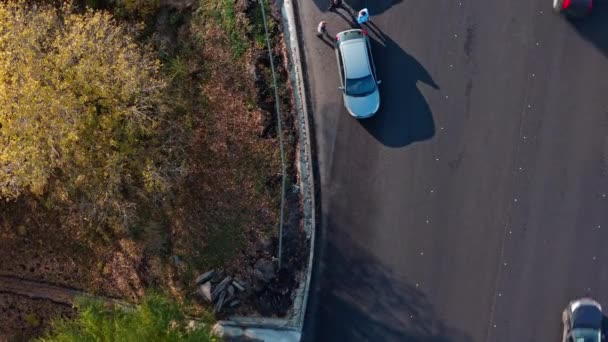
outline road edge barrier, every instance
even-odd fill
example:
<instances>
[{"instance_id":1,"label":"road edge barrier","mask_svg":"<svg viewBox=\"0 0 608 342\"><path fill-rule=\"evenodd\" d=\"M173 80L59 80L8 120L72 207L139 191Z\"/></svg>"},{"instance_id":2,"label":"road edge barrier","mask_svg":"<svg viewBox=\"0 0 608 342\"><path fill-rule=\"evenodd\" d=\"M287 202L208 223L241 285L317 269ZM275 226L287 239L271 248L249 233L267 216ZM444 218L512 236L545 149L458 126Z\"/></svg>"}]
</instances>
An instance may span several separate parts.
<instances>
[{"instance_id":1,"label":"road edge barrier","mask_svg":"<svg viewBox=\"0 0 608 342\"><path fill-rule=\"evenodd\" d=\"M314 180L312 150L309 118L303 71L301 62L303 54L300 50L299 38L294 5L294 0L277 0L275 4L280 7L283 20L283 32L288 53L290 79L293 92L297 121L299 141L297 153L297 166L299 178L299 187L302 198L303 216L303 223L309 246L309 260L299 285L295 292L293 307L287 318L246 317L239 316L220 321L214 326L214 333L227 339L238 339L247 338L260 341L273 342L279 341L290 342L300 341L307 307L313 267L315 243L316 217L315 186Z\"/></svg>"}]
</instances>

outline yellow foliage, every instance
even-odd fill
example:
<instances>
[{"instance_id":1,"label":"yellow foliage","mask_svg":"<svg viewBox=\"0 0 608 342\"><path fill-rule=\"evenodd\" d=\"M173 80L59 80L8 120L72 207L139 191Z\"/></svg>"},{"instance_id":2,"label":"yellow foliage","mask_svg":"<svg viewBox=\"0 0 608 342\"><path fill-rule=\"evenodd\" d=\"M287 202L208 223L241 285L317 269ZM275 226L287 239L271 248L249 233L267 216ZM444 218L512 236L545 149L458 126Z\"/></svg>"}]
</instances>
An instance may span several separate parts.
<instances>
[{"instance_id":1,"label":"yellow foliage","mask_svg":"<svg viewBox=\"0 0 608 342\"><path fill-rule=\"evenodd\" d=\"M113 0L113 2L118 9L123 9L126 14L137 15L145 17L153 13L159 6L160 0Z\"/></svg>"},{"instance_id":2,"label":"yellow foliage","mask_svg":"<svg viewBox=\"0 0 608 342\"><path fill-rule=\"evenodd\" d=\"M125 220L132 205L121 193L121 189L138 184L138 179L153 177L156 184L162 184L150 167L153 163L146 163L146 142L156 137L162 108L159 97L166 84L159 75L160 64L149 51L138 46L130 35L106 12L72 13L67 5L59 9L46 6L28 6L24 1L0 3L0 198L13 199L28 191L37 195L56 192L58 201L88 201L87 218L93 220L97 219L114 226L113 220ZM49 179L58 179L56 189L49 189Z\"/></svg>"}]
</instances>

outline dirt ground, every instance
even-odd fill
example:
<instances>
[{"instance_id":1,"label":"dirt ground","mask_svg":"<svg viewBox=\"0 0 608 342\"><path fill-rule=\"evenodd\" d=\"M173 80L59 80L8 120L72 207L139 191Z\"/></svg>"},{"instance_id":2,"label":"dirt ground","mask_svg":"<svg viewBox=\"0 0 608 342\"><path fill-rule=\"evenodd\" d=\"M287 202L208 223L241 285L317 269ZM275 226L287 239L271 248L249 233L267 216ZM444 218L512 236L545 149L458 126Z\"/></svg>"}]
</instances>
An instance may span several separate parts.
<instances>
[{"instance_id":1,"label":"dirt ground","mask_svg":"<svg viewBox=\"0 0 608 342\"><path fill-rule=\"evenodd\" d=\"M73 225L65 212L49 210L33 197L0 204L0 274L57 285L90 293L137 302L149 287L159 287L207 311L213 308L197 296L194 278L211 268L218 271L218 278L227 275L238 278L248 286L239 305L216 314L220 318L231 314L277 316L284 315L291 304L291 295L307 256L306 239L301 227L300 198L290 187L298 182L294 162L297 139L293 121L291 96L284 64L282 38L277 20L272 28L275 62L279 70L282 119L288 169L284 252L285 268L260 289L253 290L253 267L260 258L276 256L281 184L281 164L268 56L255 35L260 33L254 17L260 14L246 2L236 7L236 26L253 26L246 41L248 46L240 56L235 57L234 43L220 25L194 14L200 6L207 6L214 1L203 0L199 3L174 1L159 8L148 25L148 37L161 52L170 54L167 64L181 63L170 95L179 100L179 110L187 113L190 127L188 150L188 175L178 186L168 205L160 212L151 211L139 220L146 226L146 233L136 237L126 235L104 240ZM0 340L25 340L40 335L53 317L74 315L70 306L8 293L0 293Z\"/></svg>"},{"instance_id":2,"label":"dirt ground","mask_svg":"<svg viewBox=\"0 0 608 342\"><path fill-rule=\"evenodd\" d=\"M26 341L42 334L50 321L58 316L67 318L72 316L74 313L70 306L54 303L48 300L35 300L22 296L18 296L4 293L0 293L0 313L2 320L0 335L0 341Z\"/></svg>"}]
</instances>

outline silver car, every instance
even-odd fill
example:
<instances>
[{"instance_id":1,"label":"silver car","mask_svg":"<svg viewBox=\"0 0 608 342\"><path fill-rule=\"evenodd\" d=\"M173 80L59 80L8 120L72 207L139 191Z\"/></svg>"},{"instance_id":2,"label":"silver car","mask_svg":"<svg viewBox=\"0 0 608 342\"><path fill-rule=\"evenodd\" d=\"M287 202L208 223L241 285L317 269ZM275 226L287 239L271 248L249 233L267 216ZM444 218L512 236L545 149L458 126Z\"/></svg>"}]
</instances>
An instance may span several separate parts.
<instances>
[{"instance_id":1,"label":"silver car","mask_svg":"<svg viewBox=\"0 0 608 342\"><path fill-rule=\"evenodd\" d=\"M589 298L582 298L569 303L562 315L563 327L563 342L598 342L602 341L602 333L603 315L601 305L594 300Z\"/></svg>"},{"instance_id":2,"label":"silver car","mask_svg":"<svg viewBox=\"0 0 608 342\"><path fill-rule=\"evenodd\" d=\"M343 93L343 97L346 108L351 115L358 119L366 118L375 114L379 110L380 100L378 86L380 83L376 76L376 72L371 51L371 46L366 31L359 29L351 29L337 34L336 39L336 54L341 85L339 88Z\"/></svg>"}]
</instances>

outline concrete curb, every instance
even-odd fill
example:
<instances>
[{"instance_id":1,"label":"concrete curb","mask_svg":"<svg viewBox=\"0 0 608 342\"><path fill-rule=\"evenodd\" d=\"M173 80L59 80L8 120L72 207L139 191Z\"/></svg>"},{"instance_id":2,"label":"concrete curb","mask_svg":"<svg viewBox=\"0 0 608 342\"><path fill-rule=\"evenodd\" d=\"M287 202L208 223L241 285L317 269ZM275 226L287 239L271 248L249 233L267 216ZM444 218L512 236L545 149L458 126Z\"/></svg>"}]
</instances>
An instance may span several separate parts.
<instances>
[{"instance_id":1,"label":"concrete curb","mask_svg":"<svg viewBox=\"0 0 608 342\"><path fill-rule=\"evenodd\" d=\"M303 196L304 211L308 213L304 218L304 224L309 242L309 260L304 281L302 299L299 308L300 313L297 321L297 325L300 331L302 330L307 306L314 258L316 223L316 217L315 186L312 160L311 140L307 96L305 88L302 66L301 61L303 56L300 50L300 45L294 7L293 0L284 0L283 15L285 19L286 35L292 69L290 73L292 76L292 82L294 90L295 104L298 115L298 119L300 139L299 172L301 176L300 183L305 192Z\"/></svg>"},{"instance_id":2,"label":"concrete curb","mask_svg":"<svg viewBox=\"0 0 608 342\"><path fill-rule=\"evenodd\" d=\"M300 47L293 0L284 0L281 7L280 2L276 2L281 8L284 26L284 34L289 54L291 84L294 91L294 96L299 137L297 156L298 162L299 184L302 196L303 214L303 223L309 243L309 260L298 289L295 291L293 308L290 315L284 319L257 317L232 317L228 320L218 322L213 329L215 333L229 340L231 339L273 342L293 342L300 341L306 312L314 258L316 219L315 186L313 173L310 129L308 109L301 61L302 55Z\"/></svg>"}]
</instances>

